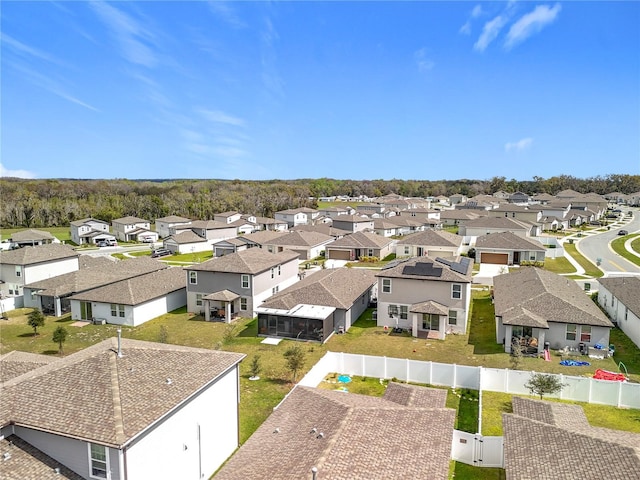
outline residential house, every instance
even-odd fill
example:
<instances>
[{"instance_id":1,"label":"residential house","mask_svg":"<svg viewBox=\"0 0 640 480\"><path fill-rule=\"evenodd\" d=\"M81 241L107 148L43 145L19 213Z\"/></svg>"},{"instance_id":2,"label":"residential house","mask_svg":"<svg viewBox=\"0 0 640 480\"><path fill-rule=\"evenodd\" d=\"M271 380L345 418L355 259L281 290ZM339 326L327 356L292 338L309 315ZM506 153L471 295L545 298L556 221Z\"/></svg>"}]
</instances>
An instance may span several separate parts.
<instances>
[{"instance_id":1,"label":"residential house","mask_svg":"<svg viewBox=\"0 0 640 480\"><path fill-rule=\"evenodd\" d=\"M529 262L544 262L546 254L546 250L543 244L537 240L530 238L524 238L511 232L503 232L501 233L494 233L478 237L475 243L476 257L478 263L482 263L509 265L516 265L525 264Z\"/></svg>"},{"instance_id":2,"label":"residential house","mask_svg":"<svg viewBox=\"0 0 640 480\"><path fill-rule=\"evenodd\" d=\"M409 217L415 220L422 222L427 225L434 226L440 223L440 215L441 211L439 210L424 208L401 211L400 214L401 217Z\"/></svg>"},{"instance_id":3,"label":"residential house","mask_svg":"<svg viewBox=\"0 0 640 480\"><path fill-rule=\"evenodd\" d=\"M598 293L598 303L605 310L607 314L636 346L640 347L640 277L634 276L610 276L597 279L600 285Z\"/></svg>"},{"instance_id":4,"label":"residential house","mask_svg":"<svg viewBox=\"0 0 640 480\"><path fill-rule=\"evenodd\" d=\"M508 201L509 203L520 204L527 204L529 203L531 198L528 194L521 192L515 192L509 196Z\"/></svg>"},{"instance_id":5,"label":"residential house","mask_svg":"<svg viewBox=\"0 0 640 480\"><path fill-rule=\"evenodd\" d=\"M375 257L382 260L393 252L393 240L374 233L364 232L356 232L334 241L326 246L326 259L332 259L358 261L363 257Z\"/></svg>"},{"instance_id":6,"label":"residential house","mask_svg":"<svg viewBox=\"0 0 640 480\"><path fill-rule=\"evenodd\" d=\"M389 237L400 236L403 229L403 227L397 223L385 218L377 218L373 220L373 231L378 235L382 237Z\"/></svg>"},{"instance_id":7,"label":"residential house","mask_svg":"<svg viewBox=\"0 0 640 480\"><path fill-rule=\"evenodd\" d=\"M8 297L22 297L24 285L78 270L79 266L79 254L69 246L65 245L52 243L38 246L30 246L8 251L0 251L0 298ZM13 308L23 307L23 298L17 300Z\"/></svg>"},{"instance_id":8,"label":"residential house","mask_svg":"<svg viewBox=\"0 0 640 480\"><path fill-rule=\"evenodd\" d=\"M608 204L607 199L600 195L593 193L579 195L570 199L572 209L588 210L595 213L597 219L601 218L606 212Z\"/></svg>"},{"instance_id":9,"label":"residential house","mask_svg":"<svg viewBox=\"0 0 640 480\"><path fill-rule=\"evenodd\" d=\"M112 257L91 257L87 255L81 255L79 259L79 270L29 283L24 286L24 306L41 310L45 314L58 317L71 311L70 297L75 294L81 293L119 281L144 275L158 270L167 268L167 264L148 257L140 257L123 260L117 260ZM89 320L94 316L85 312L85 319Z\"/></svg>"},{"instance_id":10,"label":"residential house","mask_svg":"<svg viewBox=\"0 0 640 480\"><path fill-rule=\"evenodd\" d=\"M71 316L73 320L97 321L104 323L131 326L138 326L147 321L177 309L186 305L186 290L184 273L181 268L168 268L113 283L75 294L69 298L71 310Z\"/></svg>"},{"instance_id":11,"label":"residential house","mask_svg":"<svg viewBox=\"0 0 640 480\"><path fill-rule=\"evenodd\" d=\"M253 246L257 246L260 248L264 248L273 253L275 250L271 242L283 235L288 234L289 230L284 232L280 231L263 230L249 234L246 234L238 237L239 239L247 241L249 247Z\"/></svg>"},{"instance_id":12,"label":"residential house","mask_svg":"<svg viewBox=\"0 0 640 480\"><path fill-rule=\"evenodd\" d=\"M492 196L501 200L507 200L511 194L502 190L500 190L493 193Z\"/></svg>"},{"instance_id":13,"label":"residential house","mask_svg":"<svg viewBox=\"0 0 640 480\"><path fill-rule=\"evenodd\" d=\"M259 247L259 245L243 237L238 237L220 241L213 244L213 257L220 257L231 253L235 253L246 249L255 247Z\"/></svg>"},{"instance_id":14,"label":"residential house","mask_svg":"<svg viewBox=\"0 0 640 480\"><path fill-rule=\"evenodd\" d=\"M450 196L449 197L449 201L448 203L453 206L459 204L466 202L469 198L465 195L461 194L454 194Z\"/></svg>"},{"instance_id":15,"label":"residential house","mask_svg":"<svg viewBox=\"0 0 640 480\"><path fill-rule=\"evenodd\" d=\"M462 225L471 220L474 220L487 215L486 211L480 210L444 210L440 212L440 220L443 226L457 226Z\"/></svg>"},{"instance_id":16,"label":"residential house","mask_svg":"<svg viewBox=\"0 0 640 480\"><path fill-rule=\"evenodd\" d=\"M171 215L161 218L157 218L155 222L155 228L160 238L164 238L170 236L172 227L188 225L193 221L191 219L175 215Z\"/></svg>"},{"instance_id":17,"label":"residential house","mask_svg":"<svg viewBox=\"0 0 640 480\"><path fill-rule=\"evenodd\" d=\"M131 216L124 217L112 220L112 225L113 233L119 241L147 242L149 243L158 241L159 236L157 232L151 231L150 221Z\"/></svg>"},{"instance_id":18,"label":"residential house","mask_svg":"<svg viewBox=\"0 0 640 480\"><path fill-rule=\"evenodd\" d=\"M211 244L224 239L233 238L237 236L237 227L223 222L212 220L197 220L199 221L194 221L189 225L171 228L172 235L180 231L177 229L184 230L187 228L206 240Z\"/></svg>"},{"instance_id":19,"label":"residential house","mask_svg":"<svg viewBox=\"0 0 640 480\"><path fill-rule=\"evenodd\" d=\"M378 280L377 325L382 326L409 329L414 337L444 339L447 333L462 333L466 331L471 295L471 286L473 262L470 258L462 257L446 259L442 258L419 257L397 262L383 269L377 274Z\"/></svg>"},{"instance_id":20,"label":"residential house","mask_svg":"<svg viewBox=\"0 0 640 480\"><path fill-rule=\"evenodd\" d=\"M404 216L397 215L386 219L388 223L389 222L398 226L399 235L409 235L413 233L426 230L429 224L429 222L419 220ZM374 220L374 229L377 223Z\"/></svg>"},{"instance_id":21,"label":"residential house","mask_svg":"<svg viewBox=\"0 0 640 480\"><path fill-rule=\"evenodd\" d=\"M257 226L257 230L279 231L283 232L287 231L289 226L287 222L266 217L255 217L255 222Z\"/></svg>"},{"instance_id":22,"label":"residential house","mask_svg":"<svg viewBox=\"0 0 640 480\"><path fill-rule=\"evenodd\" d=\"M150 479L198 479L211 477L239 445L239 364L245 355L224 351L112 338L65 357L39 361L22 353L16 355L12 353L0 357L0 433L3 439L3 460L0 464L0 478L64 478L145 480ZM44 458L51 469L44 474L24 475L31 469L37 468Z\"/></svg>"},{"instance_id":23,"label":"residential house","mask_svg":"<svg viewBox=\"0 0 640 480\"><path fill-rule=\"evenodd\" d=\"M281 252L285 250L289 250L293 251L299 255L300 260L309 260L324 255L327 245L334 241L333 237L318 232L292 231L274 238L262 244L264 248L271 252Z\"/></svg>"},{"instance_id":24,"label":"residential house","mask_svg":"<svg viewBox=\"0 0 640 480\"><path fill-rule=\"evenodd\" d=\"M396 258L407 257L416 257L429 256L433 258L437 256L456 256L462 253L463 245L463 237L441 230L426 230L424 231L415 233L398 240L395 247Z\"/></svg>"},{"instance_id":25,"label":"residential house","mask_svg":"<svg viewBox=\"0 0 640 480\"><path fill-rule=\"evenodd\" d=\"M557 198L552 195L545 193L542 193L531 196L530 204L539 204L543 205L547 204L556 200L556 199Z\"/></svg>"},{"instance_id":26,"label":"residential house","mask_svg":"<svg viewBox=\"0 0 640 480\"><path fill-rule=\"evenodd\" d=\"M546 343L553 349L561 349L565 347L584 350L597 344L608 347L610 330L613 324L576 282L551 272L532 267L526 267L510 273L493 277L496 330L496 341L505 345L505 352L511 352L512 345L531 350L535 353L541 353Z\"/></svg>"},{"instance_id":27,"label":"residential house","mask_svg":"<svg viewBox=\"0 0 640 480\"><path fill-rule=\"evenodd\" d=\"M253 318L257 307L271 296L296 282L298 278L298 254L289 250L274 253L258 248L252 248L216 258L201 263L185 267L187 282L187 311L203 315L206 320L223 319L228 323L235 316Z\"/></svg>"},{"instance_id":28,"label":"residential house","mask_svg":"<svg viewBox=\"0 0 640 480\"><path fill-rule=\"evenodd\" d=\"M28 229L13 233L9 239L9 241L19 247L44 245L54 243L61 243L55 236L48 232L34 229Z\"/></svg>"},{"instance_id":29,"label":"residential house","mask_svg":"<svg viewBox=\"0 0 640 480\"><path fill-rule=\"evenodd\" d=\"M533 224L539 222L543 214L539 208L530 208L526 205L514 204L502 204L495 209L488 211L488 217L501 217L513 219Z\"/></svg>"},{"instance_id":30,"label":"residential house","mask_svg":"<svg viewBox=\"0 0 640 480\"><path fill-rule=\"evenodd\" d=\"M210 251L211 247L211 243L205 238L197 234L192 230L181 230L179 233L165 237L163 241L163 247L173 253L181 254L186 253L192 253Z\"/></svg>"},{"instance_id":31,"label":"residential house","mask_svg":"<svg viewBox=\"0 0 640 480\"><path fill-rule=\"evenodd\" d=\"M378 217L383 217L386 209L385 205L381 204L371 203L364 203L356 205L356 211L355 215L359 215L364 216L362 215L372 216L372 214L377 214Z\"/></svg>"},{"instance_id":32,"label":"residential house","mask_svg":"<svg viewBox=\"0 0 640 480\"><path fill-rule=\"evenodd\" d=\"M616 204L622 204L626 203L627 197L627 195L623 193L619 192L613 192L603 195L603 196L608 202Z\"/></svg>"},{"instance_id":33,"label":"residential house","mask_svg":"<svg viewBox=\"0 0 640 480\"><path fill-rule=\"evenodd\" d=\"M374 231L374 219L358 215L341 215L341 216L334 218L332 224L333 227L353 233L360 231Z\"/></svg>"},{"instance_id":34,"label":"residential house","mask_svg":"<svg viewBox=\"0 0 640 480\"><path fill-rule=\"evenodd\" d=\"M640 206L640 191L627 195L626 201L627 205L632 206Z\"/></svg>"},{"instance_id":35,"label":"residential house","mask_svg":"<svg viewBox=\"0 0 640 480\"><path fill-rule=\"evenodd\" d=\"M337 228L329 224L316 224L314 225L300 225L295 227L290 230L292 231L296 231L317 232L326 235L330 236L335 239L338 239L350 234L351 232Z\"/></svg>"},{"instance_id":36,"label":"residential house","mask_svg":"<svg viewBox=\"0 0 640 480\"><path fill-rule=\"evenodd\" d=\"M109 233L109 226L108 222L92 218L86 218L80 220L74 221L70 223L70 229L71 241L77 245L90 244L95 244L101 241L116 240L116 236Z\"/></svg>"},{"instance_id":37,"label":"residential house","mask_svg":"<svg viewBox=\"0 0 640 480\"><path fill-rule=\"evenodd\" d=\"M238 480L267 478L275 480L295 479L341 479L426 478L436 480L445 480L449 478L455 411L445 407L447 391L391 382L381 398L337 391L298 386L293 390L215 476L215 480Z\"/></svg>"},{"instance_id":38,"label":"residential house","mask_svg":"<svg viewBox=\"0 0 640 480\"><path fill-rule=\"evenodd\" d=\"M335 332L345 333L369 306L377 283L374 270L364 269L339 268L322 270L306 277L268 299L256 309L258 316L258 336L265 336L324 342Z\"/></svg>"},{"instance_id":39,"label":"residential house","mask_svg":"<svg viewBox=\"0 0 640 480\"><path fill-rule=\"evenodd\" d=\"M472 238L486 236L484 235L506 232L510 232L516 235L524 238L534 236L539 232L537 226L527 222L505 217L491 217L487 216L468 221L459 227L458 234L463 236Z\"/></svg>"},{"instance_id":40,"label":"residential house","mask_svg":"<svg viewBox=\"0 0 640 480\"><path fill-rule=\"evenodd\" d=\"M553 480L561 478L588 479L603 478L625 480L639 477L640 467L640 455L637 448L640 443L640 434L631 432L591 426L581 406L519 397L512 397L512 413L503 413L502 420L504 435L504 455L506 479ZM539 459L545 459L542 465Z\"/></svg>"},{"instance_id":41,"label":"residential house","mask_svg":"<svg viewBox=\"0 0 640 480\"><path fill-rule=\"evenodd\" d=\"M288 227L292 227L303 224L313 224L315 219L320 213L316 210L305 207L285 210L275 212L274 219L288 223Z\"/></svg>"},{"instance_id":42,"label":"residential house","mask_svg":"<svg viewBox=\"0 0 640 480\"><path fill-rule=\"evenodd\" d=\"M556 199L566 200L574 198L579 196L582 195L581 193L571 189L566 189L555 194Z\"/></svg>"},{"instance_id":43,"label":"residential house","mask_svg":"<svg viewBox=\"0 0 640 480\"><path fill-rule=\"evenodd\" d=\"M319 210L319 214L333 219L341 215L352 215L355 213L355 209L349 206L341 207L333 206L331 207L327 207Z\"/></svg>"}]
</instances>

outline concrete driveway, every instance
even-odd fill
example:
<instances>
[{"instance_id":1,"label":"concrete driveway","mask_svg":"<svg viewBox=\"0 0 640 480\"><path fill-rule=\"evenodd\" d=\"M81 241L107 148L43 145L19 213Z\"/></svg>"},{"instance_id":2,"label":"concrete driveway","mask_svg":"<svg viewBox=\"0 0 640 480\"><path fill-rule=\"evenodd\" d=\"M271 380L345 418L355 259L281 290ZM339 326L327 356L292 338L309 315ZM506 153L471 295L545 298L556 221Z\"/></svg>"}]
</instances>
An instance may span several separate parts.
<instances>
[{"instance_id":1,"label":"concrete driveway","mask_svg":"<svg viewBox=\"0 0 640 480\"><path fill-rule=\"evenodd\" d=\"M472 283L477 284L489 285L493 285L493 277L504 273L508 273L508 265L490 264L480 264L480 268L478 274L473 277Z\"/></svg>"}]
</instances>

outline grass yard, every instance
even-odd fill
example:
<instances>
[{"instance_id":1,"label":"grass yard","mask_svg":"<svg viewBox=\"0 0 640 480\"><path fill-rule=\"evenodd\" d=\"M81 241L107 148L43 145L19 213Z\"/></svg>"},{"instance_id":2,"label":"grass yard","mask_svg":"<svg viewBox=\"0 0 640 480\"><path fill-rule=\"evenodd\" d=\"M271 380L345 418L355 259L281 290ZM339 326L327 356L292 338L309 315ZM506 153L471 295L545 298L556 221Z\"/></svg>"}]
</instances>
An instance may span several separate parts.
<instances>
[{"instance_id":1,"label":"grass yard","mask_svg":"<svg viewBox=\"0 0 640 480\"><path fill-rule=\"evenodd\" d=\"M575 268L566 257L562 257L554 258L546 258L544 262L544 269L552 272L558 274L568 274L577 272Z\"/></svg>"},{"instance_id":2,"label":"grass yard","mask_svg":"<svg viewBox=\"0 0 640 480\"><path fill-rule=\"evenodd\" d=\"M633 234L631 235L627 235L617 238L611 242L611 248L619 255L638 266L640 266L640 258L627 250L624 245L627 240L637 236L640 240L640 235Z\"/></svg>"},{"instance_id":3,"label":"grass yard","mask_svg":"<svg viewBox=\"0 0 640 480\"><path fill-rule=\"evenodd\" d=\"M452 461L451 464L449 479L462 480L505 480L506 476L504 469L496 468L475 467L459 462Z\"/></svg>"},{"instance_id":4,"label":"grass yard","mask_svg":"<svg viewBox=\"0 0 640 480\"><path fill-rule=\"evenodd\" d=\"M563 246L566 252L570 254L578 263L585 270L585 274L591 277L597 278L601 277L603 273L597 266L592 263L585 257L579 253L575 244L570 243L566 242Z\"/></svg>"},{"instance_id":5,"label":"grass yard","mask_svg":"<svg viewBox=\"0 0 640 480\"><path fill-rule=\"evenodd\" d=\"M620 409L613 406L600 405L549 398L544 398L546 400L578 405L582 407L589 422L593 426L640 433L640 410L634 409ZM512 394L484 391L483 396L482 427L482 434L489 436L499 436L503 435L502 424L502 413L512 413Z\"/></svg>"},{"instance_id":6,"label":"grass yard","mask_svg":"<svg viewBox=\"0 0 640 480\"><path fill-rule=\"evenodd\" d=\"M61 227L33 228L36 230L45 231L50 233L61 241L70 242L71 240L71 234L69 226L65 226ZM15 233L29 229L24 227L22 228L10 228L6 229L4 228L0 230L0 240L5 240L11 237Z\"/></svg>"},{"instance_id":7,"label":"grass yard","mask_svg":"<svg viewBox=\"0 0 640 480\"><path fill-rule=\"evenodd\" d=\"M213 258L213 251L202 251L204 252L187 253L183 254L179 254L166 257L162 257L168 261L175 262L201 263L210 259Z\"/></svg>"},{"instance_id":8,"label":"grass yard","mask_svg":"<svg viewBox=\"0 0 640 480\"><path fill-rule=\"evenodd\" d=\"M631 243L631 247L639 256L640 254L640 236L636 237Z\"/></svg>"}]
</instances>

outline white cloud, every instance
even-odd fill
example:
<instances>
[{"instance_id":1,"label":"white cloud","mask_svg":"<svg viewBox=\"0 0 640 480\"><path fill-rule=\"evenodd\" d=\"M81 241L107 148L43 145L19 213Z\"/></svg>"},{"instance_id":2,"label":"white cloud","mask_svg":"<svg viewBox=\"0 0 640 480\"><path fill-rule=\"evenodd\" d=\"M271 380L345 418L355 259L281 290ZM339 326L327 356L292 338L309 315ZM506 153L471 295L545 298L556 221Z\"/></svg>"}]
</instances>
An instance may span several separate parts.
<instances>
[{"instance_id":1,"label":"white cloud","mask_svg":"<svg viewBox=\"0 0 640 480\"><path fill-rule=\"evenodd\" d=\"M61 62L47 53L23 43L4 33L0 33L0 38L2 42L16 53L22 56L26 56L33 57L53 63L61 64Z\"/></svg>"},{"instance_id":2,"label":"white cloud","mask_svg":"<svg viewBox=\"0 0 640 480\"><path fill-rule=\"evenodd\" d=\"M196 110L199 113L206 119L211 122L215 123L241 127L245 127L245 121L241 118L226 114L226 113L219 110L210 110L201 108Z\"/></svg>"},{"instance_id":3,"label":"white cloud","mask_svg":"<svg viewBox=\"0 0 640 480\"><path fill-rule=\"evenodd\" d=\"M435 66L435 62L427 57L427 48L422 48L414 53L414 58L420 72L425 72L431 70Z\"/></svg>"},{"instance_id":4,"label":"white cloud","mask_svg":"<svg viewBox=\"0 0 640 480\"><path fill-rule=\"evenodd\" d=\"M474 45L474 50L482 52L496 39L500 31L505 25L507 21L506 17L502 15L498 15L498 16L485 23L482 32L480 36Z\"/></svg>"},{"instance_id":5,"label":"white cloud","mask_svg":"<svg viewBox=\"0 0 640 480\"><path fill-rule=\"evenodd\" d=\"M471 16L474 18L476 18L482 15L485 12L482 10L482 6L479 4L472 9Z\"/></svg>"},{"instance_id":6,"label":"white cloud","mask_svg":"<svg viewBox=\"0 0 640 480\"><path fill-rule=\"evenodd\" d=\"M246 23L240 19L235 10L230 6L228 2L220 0L217 0L208 2L209 8L213 13L224 21L229 25L234 28L243 28L247 27Z\"/></svg>"},{"instance_id":7,"label":"white cloud","mask_svg":"<svg viewBox=\"0 0 640 480\"><path fill-rule=\"evenodd\" d=\"M471 25L470 21L468 21L459 29L459 33L466 35L470 35L471 33Z\"/></svg>"},{"instance_id":8,"label":"white cloud","mask_svg":"<svg viewBox=\"0 0 640 480\"><path fill-rule=\"evenodd\" d=\"M26 178L28 179L37 177L34 173L26 170L14 170L6 169L0 162L0 177L9 177Z\"/></svg>"},{"instance_id":9,"label":"white cloud","mask_svg":"<svg viewBox=\"0 0 640 480\"><path fill-rule=\"evenodd\" d=\"M552 7L545 5L536 6L534 10L524 15L510 27L505 43L505 48L509 49L525 40L534 34L539 32L546 26L554 22L557 18L561 10L561 5L557 3Z\"/></svg>"},{"instance_id":10,"label":"white cloud","mask_svg":"<svg viewBox=\"0 0 640 480\"><path fill-rule=\"evenodd\" d=\"M504 147L506 152L513 152L511 151L519 152L530 149L533 143L533 139L528 137L515 142L510 142L506 143Z\"/></svg>"}]
</instances>

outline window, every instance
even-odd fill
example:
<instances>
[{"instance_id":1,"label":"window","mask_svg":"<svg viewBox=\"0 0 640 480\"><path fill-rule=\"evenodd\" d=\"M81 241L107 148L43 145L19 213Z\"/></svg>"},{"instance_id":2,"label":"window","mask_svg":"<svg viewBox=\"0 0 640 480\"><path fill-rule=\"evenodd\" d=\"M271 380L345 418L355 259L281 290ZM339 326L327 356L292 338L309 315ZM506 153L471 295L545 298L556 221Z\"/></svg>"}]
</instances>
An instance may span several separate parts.
<instances>
[{"instance_id":1,"label":"window","mask_svg":"<svg viewBox=\"0 0 640 480\"><path fill-rule=\"evenodd\" d=\"M278 276L282 275L281 274L281 265L278 265Z\"/></svg>"},{"instance_id":2,"label":"window","mask_svg":"<svg viewBox=\"0 0 640 480\"><path fill-rule=\"evenodd\" d=\"M248 301L246 297L241 297L240 300L240 310L245 311L247 310L247 303Z\"/></svg>"},{"instance_id":3,"label":"window","mask_svg":"<svg viewBox=\"0 0 640 480\"><path fill-rule=\"evenodd\" d=\"M197 272L195 271L189 271L189 284L196 285L197 283Z\"/></svg>"},{"instance_id":4,"label":"window","mask_svg":"<svg viewBox=\"0 0 640 480\"><path fill-rule=\"evenodd\" d=\"M567 323L566 332L566 340L569 341L575 341L576 339L576 325L568 324Z\"/></svg>"},{"instance_id":5,"label":"window","mask_svg":"<svg viewBox=\"0 0 640 480\"><path fill-rule=\"evenodd\" d=\"M457 313L459 313L455 310L449 310L448 319L448 324L451 325L457 325Z\"/></svg>"},{"instance_id":6,"label":"window","mask_svg":"<svg viewBox=\"0 0 640 480\"><path fill-rule=\"evenodd\" d=\"M452 287L452 299L461 299L462 285L458 284L453 284Z\"/></svg>"},{"instance_id":7,"label":"window","mask_svg":"<svg viewBox=\"0 0 640 480\"><path fill-rule=\"evenodd\" d=\"M203 299L202 301L203 295L204 294L196 294L196 306L202 306L203 304Z\"/></svg>"},{"instance_id":8,"label":"window","mask_svg":"<svg viewBox=\"0 0 640 480\"><path fill-rule=\"evenodd\" d=\"M90 443L89 446L90 472L90 477L95 478L106 479L108 471L108 452L105 446Z\"/></svg>"},{"instance_id":9,"label":"window","mask_svg":"<svg viewBox=\"0 0 640 480\"><path fill-rule=\"evenodd\" d=\"M272 295L275 295L279 290L279 286L276 286L272 288Z\"/></svg>"},{"instance_id":10,"label":"window","mask_svg":"<svg viewBox=\"0 0 640 480\"><path fill-rule=\"evenodd\" d=\"M582 327L581 325L581 330L580 341L583 342L587 343L591 341L591 333L592 327L587 325L583 325Z\"/></svg>"},{"instance_id":11,"label":"window","mask_svg":"<svg viewBox=\"0 0 640 480\"><path fill-rule=\"evenodd\" d=\"M374 256L374 250L372 249L368 249L367 256L372 257Z\"/></svg>"},{"instance_id":12,"label":"window","mask_svg":"<svg viewBox=\"0 0 640 480\"><path fill-rule=\"evenodd\" d=\"M404 255L410 255L410 246L405 246L404 249Z\"/></svg>"},{"instance_id":13,"label":"window","mask_svg":"<svg viewBox=\"0 0 640 480\"><path fill-rule=\"evenodd\" d=\"M391 317L398 315L398 306L396 305L389 305L388 308L388 315Z\"/></svg>"},{"instance_id":14,"label":"window","mask_svg":"<svg viewBox=\"0 0 640 480\"><path fill-rule=\"evenodd\" d=\"M625 311L624 320L628 320L628 307L625 306Z\"/></svg>"},{"instance_id":15,"label":"window","mask_svg":"<svg viewBox=\"0 0 640 480\"><path fill-rule=\"evenodd\" d=\"M404 320L406 320L408 317L408 307L404 305L402 306L400 306L400 318Z\"/></svg>"},{"instance_id":16,"label":"window","mask_svg":"<svg viewBox=\"0 0 640 480\"><path fill-rule=\"evenodd\" d=\"M272 267L271 270L271 278L273 279L275 276L275 268Z\"/></svg>"},{"instance_id":17,"label":"window","mask_svg":"<svg viewBox=\"0 0 640 480\"><path fill-rule=\"evenodd\" d=\"M391 293L391 279L382 279L382 289L383 293Z\"/></svg>"},{"instance_id":18,"label":"window","mask_svg":"<svg viewBox=\"0 0 640 480\"><path fill-rule=\"evenodd\" d=\"M249 288L249 275L241 275L241 287L247 289Z\"/></svg>"},{"instance_id":19,"label":"window","mask_svg":"<svg viewBox=\"0 0 640 480\"><path fill-rule=\"evenodd\" d=\"M115 304L111 304L110 307L111 311L111 315L112 317L116 317L117 315L117 305Z\"/></svg>"},{"instance_id":20,"label":"window","mask_svg":"<svg viewBox=\"0 0 640 480\"><path fill-rule=\"evenodd\" d=\"M20 266L16 266L15 269L15 273L16 277L21 277L22 273L22 267Z\"/></svg>"}]
</instances>

